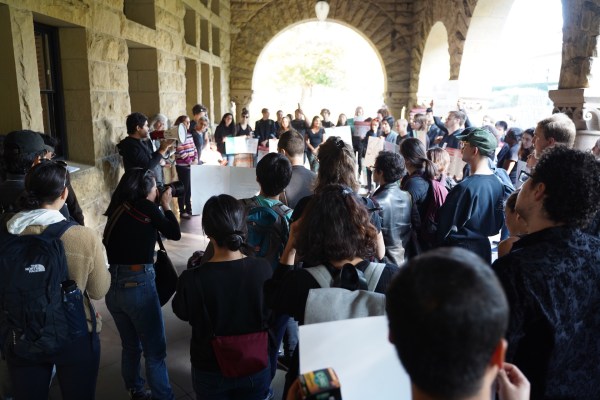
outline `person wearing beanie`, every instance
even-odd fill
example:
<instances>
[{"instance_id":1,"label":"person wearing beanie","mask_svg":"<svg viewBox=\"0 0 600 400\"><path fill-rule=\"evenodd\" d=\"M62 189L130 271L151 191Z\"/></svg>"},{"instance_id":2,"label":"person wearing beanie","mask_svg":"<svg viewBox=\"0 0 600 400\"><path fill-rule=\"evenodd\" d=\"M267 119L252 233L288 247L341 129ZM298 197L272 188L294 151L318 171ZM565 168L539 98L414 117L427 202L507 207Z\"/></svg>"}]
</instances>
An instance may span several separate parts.
<instances>
[{"instance_id":1,"label":"person wearing beanie","mask_svg":"<svg viewBox=\"0 0 600 400\"><path fill-rule=\"evenodd\" d=\"M392 130L392 128L394 125L394 118L390 116L383 118L381 123L382 137L384 137L386 142L397 144L397 142L399 135L396 131Z\"/></svg>"},{"instance_id":2,"label":"person wearing beanie","mask_svg":"<svg viewBox=\"0 0 600 400\"><path fill-rule=\"evenodd\" d=\"M488 131L478 128L467 128L455 137L462 147L462 160L469 164L472 174L454 187L439 210L439 222L436 234L438 246L451 246L462 247L472 251L477 254L491 264L491 248L488 237L497 234L501 229L503 222L503 185L493 172L489 165L488 159L494 157L497 144L497 139Z\"/></svg>"}]
</instances>

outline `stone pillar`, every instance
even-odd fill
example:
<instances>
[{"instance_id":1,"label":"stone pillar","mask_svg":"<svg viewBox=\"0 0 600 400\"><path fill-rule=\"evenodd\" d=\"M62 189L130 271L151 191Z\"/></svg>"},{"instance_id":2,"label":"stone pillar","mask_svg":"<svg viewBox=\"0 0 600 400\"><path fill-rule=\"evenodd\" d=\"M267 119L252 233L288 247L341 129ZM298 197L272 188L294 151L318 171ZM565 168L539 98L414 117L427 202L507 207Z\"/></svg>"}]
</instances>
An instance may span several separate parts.
<instances>
[{"instance_id":1,"label":"stone pillar","mask_svg":"<svg viewBox=\"0 0 600 400\"><path fill-rule=\"evenodd\" d=\"M35 39L32 13L4 5L0 5L0 16L3 56L0 62L0 69L2 96L0 103L5 118L0 123L0 132L5 134L12 130L27 129L43 132L44 128L41 102Z\"/></svg>"},{"instance_id":2,"label":"stone pillar","mask_svg":"<svg viewBox=\"0 0 600 400\"><path fill-rule=\"evenodd\" d=\"M588 150L600 136L600 63L597 56L598 34L600 27L600 8L598 1L580 0L563 1L563 43L561 71L558 90L550 91L549 95L554 103L553 113L562 112L568 115L574 120L577 130L575 147L582 150Z\"/></svg>"},{"instance_id":3,"label":"stone pillar","mask_svg":"<svg viewBox=\"0 0 600 400\"><path fill-rule=\"evenodd\" d=\"M236 105L236 119L238 122L241 118L242 109L244 108L249 109L249 104L251 103L252 99L253 90L249 89L231 89L230 94L231 99Z\"/></svg>"}]
</instances>

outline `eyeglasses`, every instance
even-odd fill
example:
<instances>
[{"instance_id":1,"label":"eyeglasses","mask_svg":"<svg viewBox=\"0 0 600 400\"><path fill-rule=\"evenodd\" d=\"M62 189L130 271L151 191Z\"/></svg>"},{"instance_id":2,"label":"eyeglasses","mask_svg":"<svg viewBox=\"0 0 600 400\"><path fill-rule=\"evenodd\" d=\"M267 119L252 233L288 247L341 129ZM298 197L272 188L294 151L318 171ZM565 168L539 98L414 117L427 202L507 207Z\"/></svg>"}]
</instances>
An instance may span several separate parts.
<instances>
[{"instance_id":1,"label":"eyeglasses","mask_svg":"<svg viewBox=\"0 0 600 400\"><path fill-rule=\"evenodd\" d=\"M524 170L522 170L519 175L518 180L523 183L527 181L531 176L532 178L532 174Z\"/></svg>"}]
</instances>

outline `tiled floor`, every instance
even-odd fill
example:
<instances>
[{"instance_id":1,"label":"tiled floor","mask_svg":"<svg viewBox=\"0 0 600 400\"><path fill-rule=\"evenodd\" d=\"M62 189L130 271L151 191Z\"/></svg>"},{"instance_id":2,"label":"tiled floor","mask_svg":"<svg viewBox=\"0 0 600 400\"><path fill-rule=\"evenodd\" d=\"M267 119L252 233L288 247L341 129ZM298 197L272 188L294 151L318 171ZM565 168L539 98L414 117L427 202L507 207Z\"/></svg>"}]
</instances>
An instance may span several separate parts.
<instances>
[{"instance_id":1,"label":"tiled floor","mask_svg":"<svg viewBox=\"0 0 600 400\"><path fill-rule=\"evenodd\" d=\"M189 353L189 340L191 336L191 328L187 323L180 320L173 314L170 303L163 306L163 314L166 328L167 346L167 364L171 383L176 399L196 399L191 382ZM103 316L103 327L100 335L101 343L101 357L99 374L97 383L96 400L125 400L129 398L124 386L120 373L121 347L119 335L111 316L102 300L95 302L96 309ZM166 241L165 246L173 263L179 272L186 268L187 260L194 251L204 249L208 243L206 238L202 233L200 215L188 220L181 220L182 239L178 242ZM278 371L272 386L275 393L275 399L280 399L283 386L284 372ZM50 394L50 400L58 400L63 399L55 379Z\"/></svg>"}]
</instances>

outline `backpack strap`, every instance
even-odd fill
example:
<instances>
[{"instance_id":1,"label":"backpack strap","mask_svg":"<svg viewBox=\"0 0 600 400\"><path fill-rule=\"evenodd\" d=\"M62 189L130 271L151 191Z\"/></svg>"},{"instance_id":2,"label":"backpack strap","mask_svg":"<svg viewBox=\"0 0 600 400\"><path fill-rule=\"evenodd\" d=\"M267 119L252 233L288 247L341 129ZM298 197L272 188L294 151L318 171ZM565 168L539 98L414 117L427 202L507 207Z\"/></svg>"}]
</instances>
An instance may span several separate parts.
<instances>
[{"instance_id":1,"label":"backpack strap","mask_svg":"<svg viewBox=\"0 0 600 400\"><path fill-rule=\"evenodd\" d=\"M283 219L287 221L286 215L293 213L293 209L290 208L284 204L280 202L281 203L274 204L271 208Z\"/></svg>"},{"instance_id":2,"label":"backpack strap","mask_svg":"<svg viewBox=\"0 0 600 400\"><path fill-rule=\"evenodd\" d=\"M368 290L370 291L374 291L379 281L383 271L385 268L386 264L382 263L377 263L371 262L367 267L364 272L365 279L367 280Z\"/></svg>"},{"instance_id":3,"label":"backpack strap","mask_svg":"<svg viewBox=\"0 0 600 400\"><path fill-rule=\"evenodd\" d=\"M71 220L64 220L66 221L61 221L47 226L44 230L41 235L46 238L60 239L64 232L72 226L79 225L75 221Z\"/></svg>"},{"instance_id":4,"label":"backpack strap","mask_svg":"<svg viewBox=\"0 0 600 400\"><path fill-rule=\"evenodd\" d=\"M327 268L323 265L319 265L315 267L310 267L303 270L307 271L317 282L321 288L327 288L331 287L332 280L333 280L332 276Z\"/></svg>"}]
</instances>

